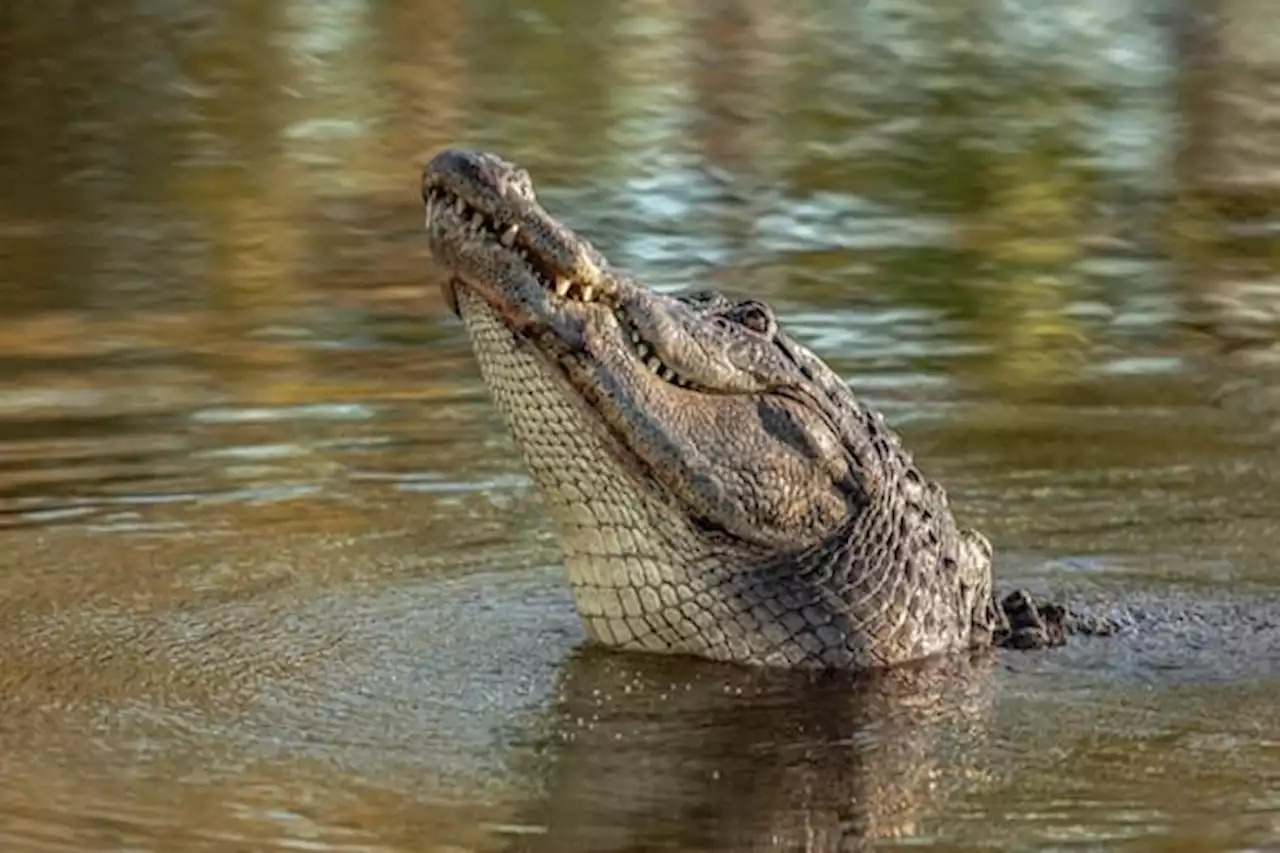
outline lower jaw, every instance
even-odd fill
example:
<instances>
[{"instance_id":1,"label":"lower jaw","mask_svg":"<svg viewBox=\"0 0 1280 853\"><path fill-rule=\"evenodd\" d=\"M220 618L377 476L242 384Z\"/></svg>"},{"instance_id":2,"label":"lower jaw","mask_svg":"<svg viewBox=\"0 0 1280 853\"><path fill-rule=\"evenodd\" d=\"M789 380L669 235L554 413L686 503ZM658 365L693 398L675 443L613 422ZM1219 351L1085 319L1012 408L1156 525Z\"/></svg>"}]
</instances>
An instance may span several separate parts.
<instances>
[{"instance_id":1,"label":"lower jaw","mask_svg":"<svg viewBox=\"0 0 1280 853\"><path fill-rule=\"evenodd\" d=\"M645 492L658 476L618 438L598 412L586 402L562 371L522 336L506 326L500 314L474 289L461 282L456 288L459 315L466 326L488 391L523 459L525 466L544 496L563 541L591 527L608 527L613 516L643 508L650 517L666 516L677 528L685 511L667 501ZM604 521L596 514L604 512Z\"/></svg>"},{"instance_id":2,"label":"lower jaw","mask_svg":"<svg viewBox=\"0 0 1280 853\"><path fill-rule=\"evenodd\" d=\"M460 282L455 289L460 317L467 329L487 390L535 480L553 504L562 503L563 485L571 485L565 465L578 469L579 478L610 465L617 467L616 475L626 474L601 417L581 398L560 369L524 336L508 327L499 312L475 289Z\"/></svg>"}]
</instances>

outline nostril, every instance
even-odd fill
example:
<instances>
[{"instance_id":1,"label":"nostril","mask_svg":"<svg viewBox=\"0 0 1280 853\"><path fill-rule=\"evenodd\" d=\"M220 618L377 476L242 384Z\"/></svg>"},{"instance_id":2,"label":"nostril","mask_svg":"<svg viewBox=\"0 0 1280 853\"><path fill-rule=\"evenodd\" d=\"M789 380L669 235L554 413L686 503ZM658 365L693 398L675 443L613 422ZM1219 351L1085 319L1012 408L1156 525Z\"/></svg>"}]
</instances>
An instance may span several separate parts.
<instances>
[{"instance_id":1,"label":"nostril","mask_svg":"<svg viewBox=\"0 0 1280 853\"><path fill-rule=\"evenodd\" d=\"M510 176L509 180L511 189L517 194L532 201L535 197L534 193L532 180L528 172L522 169L518 169Z\"/></svg>"}]
</instances>

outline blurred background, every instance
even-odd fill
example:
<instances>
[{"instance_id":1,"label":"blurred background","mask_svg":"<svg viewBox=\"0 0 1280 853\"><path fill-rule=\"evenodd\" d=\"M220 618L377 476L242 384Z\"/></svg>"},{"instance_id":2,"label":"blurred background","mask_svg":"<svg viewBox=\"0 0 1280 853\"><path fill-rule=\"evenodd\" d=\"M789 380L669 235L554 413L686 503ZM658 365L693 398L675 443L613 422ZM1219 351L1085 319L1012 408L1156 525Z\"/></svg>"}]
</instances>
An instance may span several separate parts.
<instances>
[{"instance_id":1,"label":"blurred background","mask_svg":"<svg viewBox=\"0 0 1280 853\"><path fill-rule=\"evenodd\" d=\"M960 515L996 541L1002 575L1015 581L1276 590L1280 383L1280 31L1272 0L805 0L418 0L135 0L107 3L52 0L0 5L0 624L0 836L11 849L247 849L306 837L318 849L472 849L540 835L545 798L546 775L512 760L537 739L516 713L541 715L579 637L538 500L486 397L460 326L443 305L420 231L419 165L447 144L491 149L529 169L546 207L655 289L712 286L771 300L786 325L902 430L925 470L948 483ZM1227 743L1221 689L1183 692L1148 707L1168 730L1210 738L1173 739L1147 759L1166 778L1193 768L1218 774L1204 795L1173 785L1141 788L1113 764L1106 720L1042 731L1045 744L1079 736L1078 766L1110 768L1076 801L1053 785L985 789L933 839L1101 837L1136 820L1141 838L1181 837L1193 849L1229 849L1280 831L1279 804L1249 780L1278 777L1275 738L1244 760ZM1025 781L1039 762L1034 739L999 756L996 775ZM1238 718L1274 716L1271 681L1231 696ZM1001 831L989 819L1006 808L1041 818ZM602 829L584 849L631 849ZM578 827L618 826L567 808ZM1053 705L1038 685L1017 701ZM1130 731L1131 695L1114 731ZM926 837L913 821L896 834Z\"/></svg>"}]
</instances>

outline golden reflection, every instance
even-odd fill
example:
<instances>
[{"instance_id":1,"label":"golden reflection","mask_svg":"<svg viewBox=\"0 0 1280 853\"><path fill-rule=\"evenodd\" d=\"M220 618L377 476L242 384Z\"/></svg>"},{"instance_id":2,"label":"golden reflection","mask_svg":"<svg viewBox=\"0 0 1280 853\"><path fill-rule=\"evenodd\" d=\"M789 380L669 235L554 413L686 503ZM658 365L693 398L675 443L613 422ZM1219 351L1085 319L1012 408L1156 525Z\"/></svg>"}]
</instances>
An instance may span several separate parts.
<instances>
[{"instance_id":1,"label":"golden reflection","mask_svg":"<svg viewBox=\"0 0 1280 853\"><path fill-rule=\"evenodd\" d=\"M1186 326L1208 335L1224 377L1223 396L1261 407L1280 417L1277 368L1280 363L1280 238L1275 228L1280 209L1280 116L1274 108L1280 92L1275 79L1280 69L1280 38L1262 5L1246 0L1219 0L1187 12L1179 32L1177 97L1181 117L1175 173L1176 204L1172 211L1169 244L1183 294Z\"/></svg>"},{"instance_id":2,"label":"golden reflection","mask_svg":"<svg viewBox=\"0 0 1280 853\"><path fill-rule=\"evenodd\" d=\"M966 234L967 247L984 260L990 299L980 305L987 339L992 343L989 380L1007 390L1034 386L1040 394L1045 383L1071 379L1084 362L1090 345L1087 333L1076 325L1065 309L1077 294L1075 265L1083 258L1085 188L1045 147L1033 147L1012 153L992 171L988 208L982 212L975 228Z\"/></svg>"}]
</instances>

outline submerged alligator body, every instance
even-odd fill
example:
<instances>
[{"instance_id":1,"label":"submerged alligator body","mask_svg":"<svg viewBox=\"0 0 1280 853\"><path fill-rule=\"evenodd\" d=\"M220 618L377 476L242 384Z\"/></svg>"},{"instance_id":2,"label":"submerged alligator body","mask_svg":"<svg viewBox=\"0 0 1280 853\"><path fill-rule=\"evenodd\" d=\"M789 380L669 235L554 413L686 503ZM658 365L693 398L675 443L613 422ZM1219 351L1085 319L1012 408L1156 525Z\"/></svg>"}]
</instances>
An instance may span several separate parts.
<instances>
[{"instance_id":1,"label":"submerged alligator body","mask_svg":"<svg viewBox=\"0 0 1280 853\"><path fill-rule=\"evenodd\" d=\"M746 663L864 670L1002 643L1020 647L1055 644L1074 623L1066 610L1039 610L1024 598L992 599L991 548L981 533L958 526L943 488L923 475L879 414L863 406L840 377L780 328L768 305L707 292L676 296L651 292L609 264L599 251L539 206L528 173L490 154L450 148L431 159L421 180L431 254L445 270L445 297L466 326L484 381L543 496L563 550L574 602L588 636L604 645Z\"/></svg>"}]
</instances>

